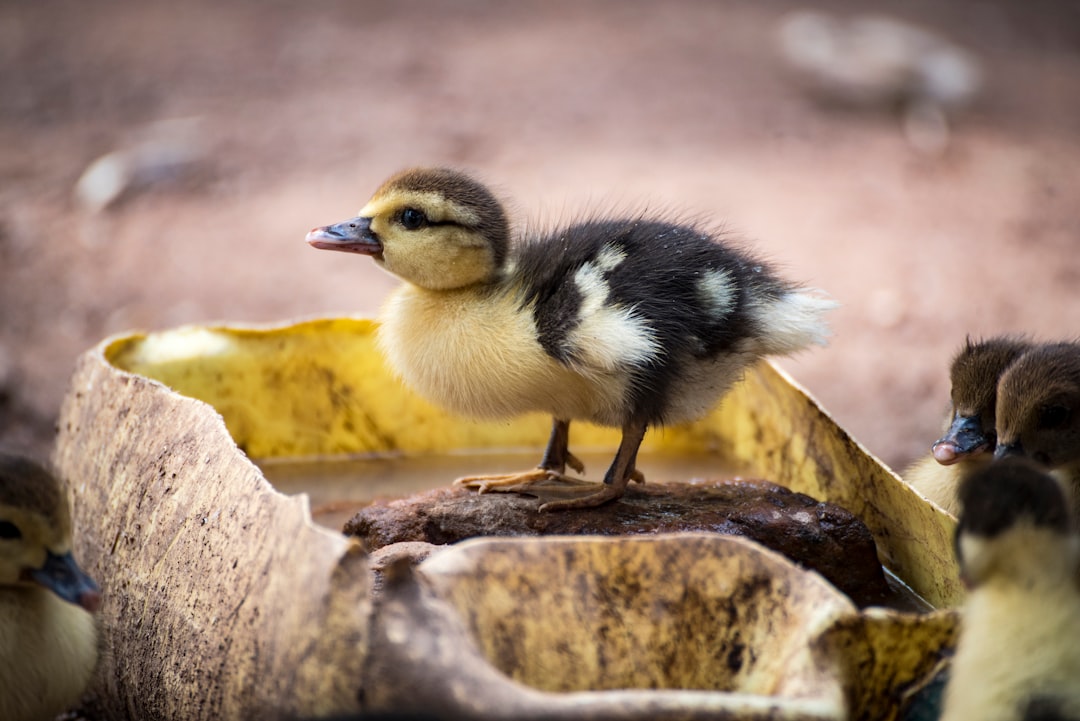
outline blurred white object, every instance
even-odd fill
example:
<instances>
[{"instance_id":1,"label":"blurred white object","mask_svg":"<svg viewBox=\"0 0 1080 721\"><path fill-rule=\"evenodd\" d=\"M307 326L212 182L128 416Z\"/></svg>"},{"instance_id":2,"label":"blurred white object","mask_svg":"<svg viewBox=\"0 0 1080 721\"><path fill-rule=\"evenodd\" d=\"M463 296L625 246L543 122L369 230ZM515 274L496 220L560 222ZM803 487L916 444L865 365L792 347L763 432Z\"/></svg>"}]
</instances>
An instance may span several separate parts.
<instances>
[{"instance_id":1,"label":"blurred white object","mask_svg":"<svg viewBox=\"0 0 1080 721\"><path fill-rule=\"evenodd\" d=\"M907 141L915 149L926 155L936 156L942 154L948 146L950 134L948 119L941 106L930 101L915 102L905 108L902 121L902 130Z\"/></svg>"},{"instance_id":2,"label":"blurred white object","mask_svg":"<svg viewBox=\"0 0 1080 721\"><path fill-rule=\"evenodd\" d=\"M793 11L781 20L778 35L780 53L810 88L827 99L855 105L873 105L901 101L929 101L946 108L956 108L969 104L981 87L981 73L978 61L973 55L930 31L885 16L860 16L849 19L835 18L818 11Z\"/></svg>"},{"instance_id":3,"label":"blurred white object","mask_svg":"<svg viewBox=\"0 0 1080 721\"><path fill-rule=\"evenodd\" d=\"M200 136L200 121L196 118L185 118L158 122L151 126L130 146L116 150L98 158L87 167L76 183L74 191L76 199L85 209L95 212L103 211L128 190L148 187L159 182L173 180L186 173L205 155L205 148Z\"/></svg>"}]
</instances>

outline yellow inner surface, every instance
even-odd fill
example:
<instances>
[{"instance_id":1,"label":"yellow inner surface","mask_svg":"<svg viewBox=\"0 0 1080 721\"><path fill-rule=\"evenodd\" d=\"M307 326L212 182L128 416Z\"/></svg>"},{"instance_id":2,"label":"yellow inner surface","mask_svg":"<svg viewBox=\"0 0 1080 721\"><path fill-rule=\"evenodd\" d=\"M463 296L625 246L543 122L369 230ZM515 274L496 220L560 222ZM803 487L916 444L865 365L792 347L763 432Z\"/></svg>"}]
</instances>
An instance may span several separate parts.
<instances>
[{"instance_id":1,"label":"yellow inner surface","mask_svg":"<svg viewBox=\"0 0 1080 721\"><path fill-rule=\"evenodd\" d=\"M363 454L431 455L473 450L543 449L550 429L550 418L533 415L503 422L476 422L447 414L403 387L386 366L375 344L375 321L337 317L268 328L192 327L115 338L105 347L106 360L122 370L155 379L182 394L211 404L223 417L236 443L252 458L301 458ZM641 450L665 455L715 453L721 463L844 507L859 516L874 534L882 561L917 592L936 606L956 605L962 596L951 543L954 519L924 501L838 426L809 395L771 363L755 365L721 402L697 422L649 431ZM572 448L582 451L617 448L619 432L575 422L571 432Z\"/></svg>"}]
</instances>

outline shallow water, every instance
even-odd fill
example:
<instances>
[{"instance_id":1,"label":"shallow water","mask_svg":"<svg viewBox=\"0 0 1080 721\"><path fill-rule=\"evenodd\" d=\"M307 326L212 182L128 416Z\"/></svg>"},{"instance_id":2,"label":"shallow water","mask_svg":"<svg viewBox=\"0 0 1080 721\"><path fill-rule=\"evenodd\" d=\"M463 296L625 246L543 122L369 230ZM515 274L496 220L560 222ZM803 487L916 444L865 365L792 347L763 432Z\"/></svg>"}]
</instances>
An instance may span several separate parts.
<instances>
[{"instance_id":1,"label":"shallow water","mask_svg":"<svg viewBox=\"0 0 1080 721\"><path fill-rule=\"evenodd\" d=\"M468 475L515 472L533 468L540 462L541 452L484 452L405 457L384 455L318 460L267 460L258 462L264 474L277 490L290 495L303 492L309 494L314 521L324 526L339 529L361 508L377 498L395 498L450 485L456 478ZM637 465L649 481L687 481L728 478L739 474L737 469L714 454L657 454L641 453ZM585 479L600 482L613 457L613 453L593 452L577 454L586 467Z\"/></svg>"}]
</instances>

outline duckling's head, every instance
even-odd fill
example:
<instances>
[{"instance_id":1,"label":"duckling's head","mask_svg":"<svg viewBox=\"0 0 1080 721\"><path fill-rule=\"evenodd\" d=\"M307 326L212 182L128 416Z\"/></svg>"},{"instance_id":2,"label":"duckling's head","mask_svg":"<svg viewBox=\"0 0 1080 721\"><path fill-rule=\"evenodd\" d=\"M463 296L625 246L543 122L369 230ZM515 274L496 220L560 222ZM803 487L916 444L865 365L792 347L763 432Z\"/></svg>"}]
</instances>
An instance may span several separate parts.
<instances>
[{"instance_id":1,"label":"duckling's head","mask_svg":"<svg viewBox=\"0 0 1080 721\"><path fill-rule=\"evenodd\" d=\"M355 218L334 225L316 228L308 233L307 242L316 248L352 252L371 256L386 270L419 287L434 290L454 289L496 280L506 260L510 241L509 223L501 204L485 186L459 171L440 168L421 168L402 171L385 181Z\"/></svg>"},{"instance_id":2,"label":"duckling's head","mask_svg":"<svg viewBox=\"0 0 1080 721\"><path fill-rule=\"evenodd\" d=\"M974 589L999 573L1015 577L1041 570L1031 566L1061 564L1067 575L1075 568L1080 551L1080 542L1074 532L1073 521L1066 491L1054 477L1026 458L1006 458L978 467L964 477L957 491L961 508L956 531L956 550L963 580Z\"/></svg>"},{"instance_id":3,"label":"duckling's head","mask_svg":"<svg viewBox=\"0 0 1080 721\"><path fill-rule=\"evenodd\" d=\"M998 386L996 421L998 440L995 456L999 458L1014 455L1028 457L1052 469L1080 464L1080 344L1058 343L1036 347L1024 354L1003 374Z\"/></svg>"},{"instance_id":4,"label":"duckling's head","mask_svg":"<svg viewBox=\"0 0 1080 721\"><path fill-rule=\"evenodd\" d=\"M18 456L0 453L0 589L40 586L54 593L61 598L93 612L99 606L100 594L96 585L77 565L72 557L71 536L72 525L66 499L56 478L47 470L31 460Z\"/></svg>"},{"instance_id":5,"label":"duckling's head","mask_svg":"<svg viewBox=\"0 0 1080 721\"><path fill-rule=\"evenodd\" d=\"M953 358L950 368L952 415L949 427L945 434L933 444L932 451L936 460L943 465L950 465L970 456L993 450L996 440L995 425L997 384L1001 375L1018 357L1031 347L1031 343L1019 338L999 337L977 341L967 338L964 345Z\"/></svg>"}]
</instances>

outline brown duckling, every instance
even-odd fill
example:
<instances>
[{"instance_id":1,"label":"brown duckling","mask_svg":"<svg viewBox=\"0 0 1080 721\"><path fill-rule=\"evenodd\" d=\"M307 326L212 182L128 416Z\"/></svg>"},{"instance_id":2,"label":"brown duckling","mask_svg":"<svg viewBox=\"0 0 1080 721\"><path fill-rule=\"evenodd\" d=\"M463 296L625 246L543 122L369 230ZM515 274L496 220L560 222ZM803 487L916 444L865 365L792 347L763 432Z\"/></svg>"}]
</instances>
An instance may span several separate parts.
<instances>
[{"instance_id":1,"label":"brown duckling","mask_svg":"<svg viewBox=\"0 0 1080 721\"><path fill-rule=\"evenodd\" d=\"M90 680L98 659L97 631L93 614L101 601L98 588L73 560L71 545L71 521L66 498L56 478L40 465L22 457L0 453L0 690L0 719L7 721L40 721L52 718L76 702Z\"/></svg>"},{"instance_id":2,"label":"brown duckling","mask_svg":"<svg viewBox=\"0 0 1080 721\"><path fill-rule=\"evenodd\" d=\"M998 385L996 421L998 440L995 457L1024 456L1050 469L1063 483L1080 513L1080 343L1053 343L1034 347L1020 357L1002 376Z\"/></svg>"},{"instance_id":3,"label":"brown duckling","mask_svg":"<svg viewBox=\"0 0 1080 721\"><path fill-rule=\"evenodd\" d=\"M955 542L962 576L970 591L962 611L961 635L946 688L941 721L989 721L1080 720L1080 586L1076 583L1080 564L1080 539L1061 483L1027 459L1009 458L979 468L964 479L959 490L961 509Z\"/></svg>"},{"instance_id":4,"label":"brown duckling","mask_svg":"<svg viewBox=\"0 0 1080 721\"><path fill-rule=\"evenodd\" d=\"M528 491L533 484L580 486L578 496L543 504L544 509L595 506L620 497L630 479L643 480L634 463L647 427L699 418L727 391L745 369L764 355L786 355L823 341L828 331L822 315L836 304L780 278L764 263L697 226L644 216L595 217L548 232L513 239L503 206L484 185L459 171L423 168L404 171L385 181L355 219L311 230L306 239L313 247L371 255L378 265L406 282L391 295L381 315L380 343L392 367L421 395L455 412L479 418L506 418L537 410L553 417L551 438L538 469L519 473L458 479L460 483L482 490ZM621 429L622 441L601 487L565 476L567 466L581 473L583 466L568 450L569 424L578 419Z\"/></svg>"},{"instance_id":5,"label":"brown duckling","mask_svg":"<svg viewBox=\"0 0 1080 721\"><path fill-rule=\"evenodd\" d=\"M968 337L963 346L955 355L950 364L951 404L944 435L932 444L931 454L917 461L903 473L904 480L923 495L954 516L959 511L956 490L962 476L977 464L989 461L995 448L996 439L995 424L997 383L1004 370L1033 345L1029 341L1019 338L1004 336L975 341Z\"/></svg>"}]
</instances>

